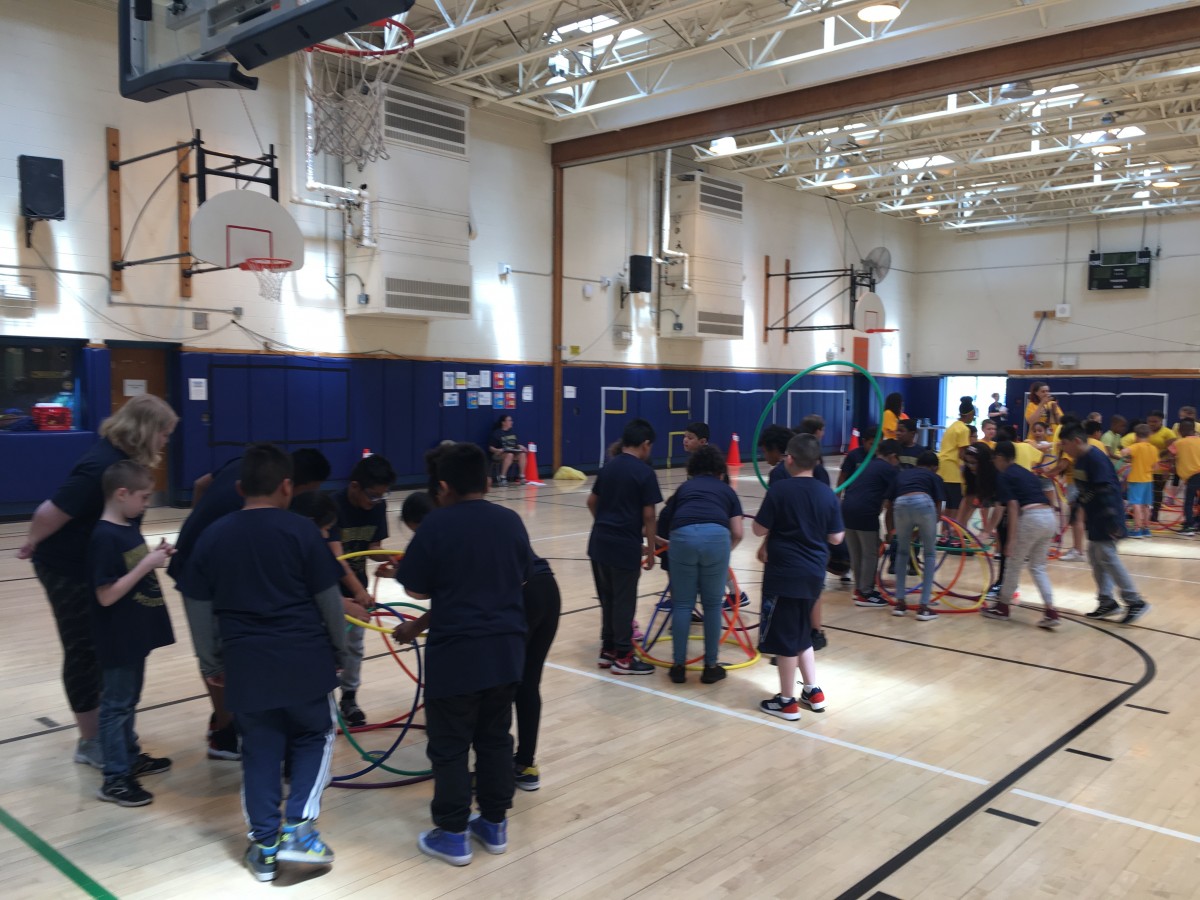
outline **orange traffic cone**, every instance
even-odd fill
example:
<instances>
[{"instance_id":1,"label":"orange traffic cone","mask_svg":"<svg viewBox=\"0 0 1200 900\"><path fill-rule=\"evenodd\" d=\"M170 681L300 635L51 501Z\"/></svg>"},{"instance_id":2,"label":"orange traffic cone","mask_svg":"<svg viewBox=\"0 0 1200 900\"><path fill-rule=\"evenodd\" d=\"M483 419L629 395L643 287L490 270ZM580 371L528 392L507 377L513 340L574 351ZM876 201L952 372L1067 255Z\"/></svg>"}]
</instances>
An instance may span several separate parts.
<instances>
[{"instance_id":1,"label":"orange traffic cone","mask_svg":"<svg viewBox=\"0 0 1200 900\"><path fill-rule=\"evenodd\" d=\"M859 430L857 428L853 428L851 434L850 442L847 451L849 452L859 448L860 444L859 440L860 436Z\"/></svg>"},{"instance_id":2,"label":"orange traffic cone","mask_svg":"<svg viewBox=\"0 0 1200 900\"><path fill-rule=\"evenodd\" d=\"M527 447L525 472L524 477L527 484L540 485L544 484L539 479L537 462L536 457L536 444L530 443Z\"/></svg>"},{"instance_id":3,"label":"orange traffic cone","mask_svg":"<svg viewBox=\"0 0 1200 900\"><path fill-rule=\"evenodd\" d=\"M733 468L740 467L741 463L740 454L740 439L737 433L732 433L731 442L726 462L728 468Z\"/></svg>"}]
</instances>

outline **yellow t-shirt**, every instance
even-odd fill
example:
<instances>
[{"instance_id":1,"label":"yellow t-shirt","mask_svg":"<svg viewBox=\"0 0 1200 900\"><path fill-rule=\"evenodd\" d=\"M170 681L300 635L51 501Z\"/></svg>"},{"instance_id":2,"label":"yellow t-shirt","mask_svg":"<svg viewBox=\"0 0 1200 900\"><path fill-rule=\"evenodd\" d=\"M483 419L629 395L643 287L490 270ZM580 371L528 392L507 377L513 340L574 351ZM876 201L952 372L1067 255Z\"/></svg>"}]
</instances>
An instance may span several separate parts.
<instances>
[{"instance_id":1,"label":"yellow t-shirt","mask_svg":"<svg viewBox=\"0 0 1200 900\"><path fill-rule=\"evenodd\" d=\"M1045 423L1050 428L1052 415L1056 413L1062 415L1055 402L1048 411L1044 411L1033 421ZM1029 421L1030 416L1038 412L1040 404L1028 402L1025 411L1025 422L1026 430L1032 427Z\"/></svg>"},{"instance_id":2,"label":"yellow t-shirt","mask_svg":"<svg viewBox=\"0 0 1200 900\"><path fill-rule=\"evenodd\" d=\"M970 433L967 424L958 419L947 428L938 452L939 460L938 474L946 484L962 484L961 463L959 451L970 444Z\"/></svg>"},{"instance_id":3,"label":"yellow t-shirt","mask_svg":"<svg viewBox=\"0 0 1200 900\"><path fill-rule=\"evenodd\" d=\"M1158 450L1149 441L1135 443L1128 448L1131 466L1128 479L1128 483L1143 483L1152 481L1152 474L1159 460Z\"/></svg>"},{"instance_id":4,"label":"yellow t-shirt","mask_svg":"<svg viewBox=\"0 0 1200 900\"><path fill-rule=\"evenodd\" d=\"M997 442L993 441L981 440L979 442L984 444L994 451L996 446Z\"/></svg>"},{"instance_id":5,"label":"yellow t-shirt","mask_svg":"<svg viewBox=\"0 0 1200 900\"><path fill-rule=\"evenodd\" d=\"M1030 471L1040 462L1042 453L1031 445L1025 442L1015 442L1014 447L1015 455L1014 462Z\"/></svg>"},{"instance_id":6,"label":"yellow t-shirt","mask_svg":"<svg viewBox=\"0 0 1200 900\"><path fill-rule=\"evenodd\" d=\"M1200 473L1200 436L1193 435L1177 440L1174 446L1176 453L1176 471L1181 481L1185 482L1193 476Z\"/></svg>"},{"instance_id":7,"label":"yellow t-shirt","mask_svg":"<svg viewBox=\"0 0 1200 900\"><path fill-rule=\"evenodd\" d=\"M1149 442L1161 453L1166 451L1168 444L1177 439L1177 435L1175 431L1164 426L1149 436Z\"/></svg>"},{"instance_id":8,"label":"yellow t-shirt","mask_svg":"<svg viewBox=\"0 0 1200 900\"><path fill-rule=\"evenodd\" d=\"M897 415L890 410L884 410L882 422L883 439L896 439L897 424L899 420Z\"/></svg>"},{"instance_id":9,"label":"yellow t-shirt","mask_svg":"<svg viewBox=\"0 0 1200 900\"><path fill-rule=\"evenodd\" d=\"M1108 454L1108 449L1102 441L1093 437L1089 437L1087 440L1088 444L1098 449L1107 456Z\"/></svg>"},{"instance_id":10,"label":"yellow t-shirt","mask_svg":"<svg viewBox=\"0 0 1200 900\"><path fill-rule=\"evenodd\" d=\"M1132 430L1131 430L1122 436L1120 442L1122 448L1130 447L1137 440L1136 433Z\"/></svg>"}]
</instances>

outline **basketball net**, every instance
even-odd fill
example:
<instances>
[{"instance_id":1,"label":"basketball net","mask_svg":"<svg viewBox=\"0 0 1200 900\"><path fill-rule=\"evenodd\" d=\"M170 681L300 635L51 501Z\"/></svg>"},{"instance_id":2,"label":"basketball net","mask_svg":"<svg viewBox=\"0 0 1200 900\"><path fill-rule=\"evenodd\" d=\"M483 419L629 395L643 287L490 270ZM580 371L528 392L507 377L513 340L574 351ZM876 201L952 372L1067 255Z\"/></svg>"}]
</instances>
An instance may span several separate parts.
<instances>
[{"instance_id":1,"label":"basketball net","mask_svg":"<svg viewBox=\"0 0 1200 900\"><path fill-rule=\"evenodd\" d=\"M292 260L272 258L248 258L238 265L240 269L253 272L257 277L259 284L259 293L261 297L270 301L279 302L281 297L281 292L284 274L292 264Z\"/></svg>"},{"instance_id":2,"label":"basketball net","mask_svg":"<svg viewBox=\"0 0 1200 900\"><path fill-rule=\"evenodd\" d=\"M313 112L313 152L324 152L355 163L360 172L368 162L388 158L384 141L382 108L387 85L400 67L402 56L414 46L414 35L409 28L395 19L385 19L313 46L305 52L306 90Z\"/></svg>"}]
</instances>

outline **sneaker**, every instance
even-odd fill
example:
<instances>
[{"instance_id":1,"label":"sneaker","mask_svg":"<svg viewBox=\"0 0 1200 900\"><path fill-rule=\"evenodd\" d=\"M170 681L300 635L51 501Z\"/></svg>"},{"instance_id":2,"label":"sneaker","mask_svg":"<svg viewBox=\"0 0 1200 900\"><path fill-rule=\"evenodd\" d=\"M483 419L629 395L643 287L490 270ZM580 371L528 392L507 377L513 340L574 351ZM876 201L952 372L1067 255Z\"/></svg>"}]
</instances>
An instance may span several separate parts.
<instances>
[{"instance_id":1,"label":"sneaker","mask_svg":"<svg viewBox=\"0 0 1200 900\"><path fill-rule=\"evenodd\" d=\"M348 727L360 727L368 724L365 714L357 704L356 691L343 690L339 706L343 720Z\"/></svg>"},{"instance_id":2,"label":"sneaker","mask_svg":"<svg viewBox=\"0 0 1200 900\"><path fill-rule=\"evenodd\" d=\"M747 608L750 604L750 600L747 594L744 591L740 593L739 603L738 604L739 608ZM723 610L726 612L732 612L733 607L730 601L730 597L727 593L723 602Z\"/></svg>"},{"instance_id":3,"label":"sneaker","mask_svg":"<svg viewBox=\"0 0 1200 900\"><path fill-rule=\"evenodd\" d=\"M921 606L916 613L916 620L924 622L936 620L938 617L937 613L926 606Z\"/></svg>"},{"instance_id":4,"label":"sneaker","mask_svg":"<svg viewBox=\"0 0 1200 900\"><path fill-rule=\"evenodd\" d=\"M691 621L694 623L701 623L704 621L703 614L699 609L693 609L691 613Z\"/></svg>"},{"instance_id":5,"label":"sneaker","mask_svg":"<svg viewBox=\"0 0 1200 900\"><path fill-rule=\"evenodd\" d=\"M815 712L823 712L825 707L825 697L821 689L814 685L811 689L803 689L799 698L800 702L809 709Z\"/></svg>"},{"instance_id":6,"label":"sneaker","mask_svg":"<svg viewBox=\"0 0 1200 900\"><path fill-rule=\"evenodd\" d=\"M1097 619L1105 618L1119 611L1120 607L1112 597L1100 597L1098 600L1098 605L1096 609L1086 614L1086 618Z\"/></svg>"},{"instance_id":7,"label":"sneaker","mask_svg":"<svg viewBox=\"0 0 1200 900\"><path fill-rule=\"evenodd\" d=\"M599 654L597 660L598 667L604 669L608 669L612 667L617 655L612 650L602 649Z\"/></svg>"},{"instance_id":8,"label":"sneaker","mask_svg":"<svg viewBox=\"0 0 1200 900\"><path fill-rule=\"evenodd\" d=\"M986 606L981 610L981 614L987 618L1006 621L1010 619L1010 609L1008 604L998 602L990 606Z\"/></svg>"},{"instance_id":9,"label":"sneaker","mask_svg":"<svg viewBox=\"0 0 1200 900\"><path fill-rule=\"evenodd\" d=\"M760 702L760 711L791 721L799 720L801 716L798 703L795 698L784 698L778 694L772 698Z\"/></svg>"},{"instance_id":10,"label":"sneaker","mask_svg":"<svg viewBox=\"0 0 1200 900\"><path fill-rule=\"evenodd\" d=\"M80 739L77 744L73 758L75 763L87 765L99 770L103 770L104 764L102 748L99 739Z\"/></svg>"},{"instance_id":11,"label":"sneaker","mask_svg":"<svg viewBox=\"0 0 1200 900\"><path fill-rule=\"evenodd\" d=\"M1150 609L1150 605L1144 601L1137 601L1139 602L1129 604L1124 616L1120 621L1121 624L1132 624L1142 617Z\"/></svg>"},{"instance_id":12,"label":"sneaker","mask_svg":"<svg viewBox=\"0 0 1200 900\"><path fill-rule=\"evenodd\" d=\"M236 761L241 759L241 746L240 737L235 726L231 724L225 728L214 731L209 735L207 753L207 759Z\"/></svg>"},{"instance_id":13,"label":"sneaker","mask_svg":"<svg viewBox=\"0 0 1200 900\"><path fill-rule=\"evenodd\" d=\"M673 608L673 600L669 593L665 593L656 603L656 611L661 612L671 612Z\"/></svg>"},{"instance_id":14,"label":"sneaker","mask_svg":"<svg viewBox=\"0 0 1200 900\"><path fill-rule=\"evenodd\" d=\"M847 574L839 576L839 583L844 586L851 584L852 580L851 576Z\"/></svg>"},{"instance_id":15,"label":"sneaker","mask_svg":"<svg viewBox=\"0 0 1200 900\"><path fill-rule=\"evenodd\" d=\"M820 629L813 629L811 634L812 646L815 653L823 649L829 644L824 631ZM772 657L772 663L775 664L774 657Z\"/></svg>"},{"instance_id":16,"label":"sneaker","mask_svg":"<svg viewBox=\"0 0 1200 900\"><path fill-rule=\"evenodd\" d=\"M481 843L487 852L494 855L505 854L507 847L507 821L493 823L485 819L478 813L473 813L470 817L468 825L469 835Z\"/></svg>"},{"instance_id":17,"label":"sneaker","mask_svg":"<svg viewBox=\"0 0 1200 900\"><path fill-rule=\"evenodd\" d=\"M277 855L280 861L320 865L328 865L334 862L334 851L321 840L313 820L307 819L297 823L288 823L284 825Z\"/></svg>"},{"instance_id":18,"label":"sneaker","mask_svg":"<svg viewBox=\"0 0 1200 900\"><path fill-rule=\"evenodd\" d=\"M172 761L168 758L155 758L146 753L140 753L132 765L131 774L135 777L165 773L171 769Z\"/></svg>"},{"instance_id":19,"label":"sneaker","mask_svg":"<svg viewBox=\"0 0 1200 900\"><path fill-rule=\"evenodd\" d=\"M623 657L617 657L612 664L612 672L616 674L629 675L648 675L653 673L655 667L641 660L632 652Z\"/></svg>"},{"instance_id":20,"label":"sneaker","mask_svg":"<svg viewBox=\"0 0 1200 900\"><path fill-rule=\"evenodd\" d=\"M497 486L505 486L509 483L507 477L502 476L497 479Z\"/></svg>"},{"instance_id":21,"label":"sneaker","mask_svg":"<svg viewBox=\"0 0 1200 900\"><path fill-rule=\"evenodd\" d=\"M277 873L277 853L279 845L268 846L253 841L249 847L244 858L248 868L256 879L261 882L267 882L275 880Z\"/></svg>"},{"instance_id":22,"label":"sneaker","mask_svg":"<svg viewBox=\"0 0 1200 900\"><path fill-rule=\"evenodd\" d=\"M110 779L106 779L97 792L97 798L106 802L111 802L123 807L139 807L149 805L153 800L153 795L142 788L136 778L131 776L116 776Z\"/></svg>"},{"instance_id":23,"label":"sneaker","mask_svg":"<svg viewBox=\"0 0 1200 900\"><path fill-rule=\"evenodd\" d=\"M418 841L418 847L424 853L456 866L465 866L472 861L473 855L467 832L450 832L440 828L433 828L432 830L421 832Z\"/></svg>"},{"instance_id":24,"label":"sneaker","mask_svg":"<svg viewBox=\"0 0 1200 900\"><path fill-rule=\"evenodd\" d=\"M1052 630L1060 626L1062 621L1060 617L1056 615L1046 615L1037 623L1038 627L1049 630Z\"/></svg>"},{"instance_id":25,"label":"sneaker","mask_svg":"<svg viewBox=\"0 0 1200 900\"><path fill-rule=\"evenodd\" d=\"M998 582L989 588L986 594L985 599L990 602L994 602L998 599L1001 588L1001 584Z\"/></svg>"},{"instance_id":26,"label":"sneaker","mask_svg":"<svg viewBox=\"0 0 1200 900\"><path fill-rule=\"evenodd\" d=\"M514 772L515 786L519 789L532 792L540 789L540 780L539 771L536 766L522 766L514 764Z\"/></svg>"},{"instance_id":27,"label":"sneaker","mask_svg":"<svg viewBox=\"0 0 1200 900\"><path fill-rule=\"evenodd\" d=\"M1073 548L1065 552L1059 557L1060 561L1076 562L1084 559L1084 555L1078 550Z\"/></svg>"},{"instance_id":28,"label":"sneaker","mask_svg":"<svg viewBox=\"0 0 1200 900\"><path fill-rule=\"evenodd\" d=\"M1187 537L1194 537L1197 532L1196 528L1189 526L1185 526L1180 530L1179 535Z\"/></svg>"},{"instance_id":29,"label":"sneaker","mask_svg":"<svg viewBox=\"0 0 1200 900\"><path fill-rule=\"evenodd\" d=\"M865 596L856 592L854 601L856 606L863 608L868 608L881 609L889 607L889 603L881 596L874 592Z\"/></svg>"},{"instance_id":30,"label":"sneaker","mask_svg":"<svg viewBox=\"0 0 1200 900\"><path fill-rule=\"evenodd\" d=\"M903 601L898 601L892 610L892 615L902 617L906 615L907 609L907 604Z\"/></svg>"},{"instance_id":31,"label":"sneaker","mask_svg":"<svg viewBox=\"0 0 1200 900\"><path fill-rule=\"evenodd\" d=\"M675 664L670 667L669 674L670 679L673 683L680 684L685 683L687 679L686 672L686 666L681 664Z\"/></svg>"},{"instance_id":32,"label":"sneaker","mask_svg":"<svg viewBox=\"0 0 1200 900\"><path fill-rule=\"evenodd\" d=\"M725 679L727 674L725 669L722 665L718 664L713 666L705 666L701 675L700 681L705 684L712 684Z\"/></svg>"}]
</instances>

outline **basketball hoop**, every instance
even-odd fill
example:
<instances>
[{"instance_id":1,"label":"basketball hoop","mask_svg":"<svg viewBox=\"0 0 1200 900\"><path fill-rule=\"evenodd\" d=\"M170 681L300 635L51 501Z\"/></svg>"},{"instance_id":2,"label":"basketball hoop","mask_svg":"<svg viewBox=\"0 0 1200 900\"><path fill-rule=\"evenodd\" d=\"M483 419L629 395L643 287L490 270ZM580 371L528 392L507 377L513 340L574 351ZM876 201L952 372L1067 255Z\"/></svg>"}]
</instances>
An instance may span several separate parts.
<instances>
[{"instance_id":1,"label":"basketball hoop","mask_svg":"<svg viewBox=\"0 0 1200 900\"><path fill-rule=\"evenodd\" d=\"M283 278L284 274L292 264L292 260L277 258L258 257L245 259L238 267L243 270L252 272L258 277L260 297L276 302L280 300Z\"/></svg>"},{"instance_id":2,"label":"basketball hoop","mask_svg":"<svg viewBox=\"0 0 1200 900\"><path fill-rule=\"evenodd\" d=\"M313 152L325 152L355 163L360 172L368 162L388 158L383 138L382 111L385 88L397 70L403 54L414 47L414 32L397 20L390 17L309 47L305 54L306 92L312 105Z\"/></svg>"},{"instance_id":3,"label":"basketball hoop","mask_svg":"<svg viewBox=\"0 0 1200 900\"><path fill-rule=\"evenodd\" d=\"M868 334L877 334L894 333L900 330L896 328L868 328L863 331Z\"/></svg>"}]
</instances>

